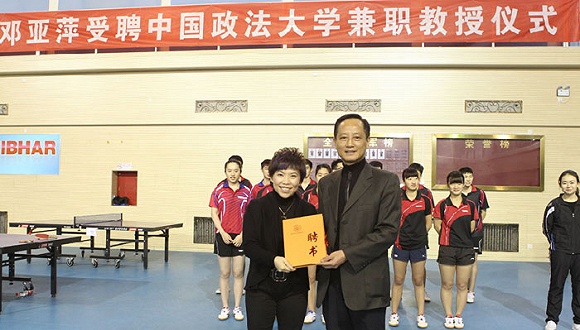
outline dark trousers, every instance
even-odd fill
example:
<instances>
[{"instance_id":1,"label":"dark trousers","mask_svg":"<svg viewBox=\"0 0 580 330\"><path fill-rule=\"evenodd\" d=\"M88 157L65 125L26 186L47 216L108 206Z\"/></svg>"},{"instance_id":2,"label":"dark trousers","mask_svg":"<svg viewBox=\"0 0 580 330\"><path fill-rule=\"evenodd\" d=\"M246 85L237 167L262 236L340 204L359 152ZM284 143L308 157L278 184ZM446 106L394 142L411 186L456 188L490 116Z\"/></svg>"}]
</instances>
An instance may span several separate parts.
<instances>
[{"instance_id":1,"label":"dark trousers","mask_svg":"<svg viewBox=\"0 0 580 330\"><path fill-rule=\"evenodd\" d=\"M285 283L275 283L272 279L267 279L257 286L259 288L247 289L245 298L247 327L248 330L271 330L276 319L277 321L279 330L297 330L302 329L305 314L307 306L307 291L301 290L299 291L293 290Z\"/></svg>"},{"instance_id":2,"label":"dark trousers","mask_svg":"<svg viewBox=\"0 0 580 330\"><path fill-rule=\"evenodd\" d=\"M354 311L348 308L345 304L340 281L332 281L329 285L327 293L323 301L323 313L326 323L326 330L385 330L385 319L386 307L368 310Z\"/></svg>"},{"instance_id":3,"label":"dark trousers","mask_svg":"<svg viewBox=\"0 0 580 330\"><path fill-rule=\"evenodd\" d=\"M551 320L558 323L560 314L562 309L563 291L566 279L569 273L571 274L572 294L572 301L571 305L574 316L573 320L575 324L580 324L580 254L573 255L555 251L551 251L550 258L551 273L546 312L547 317L546 322Z\"/></svg>"}]
</instances>

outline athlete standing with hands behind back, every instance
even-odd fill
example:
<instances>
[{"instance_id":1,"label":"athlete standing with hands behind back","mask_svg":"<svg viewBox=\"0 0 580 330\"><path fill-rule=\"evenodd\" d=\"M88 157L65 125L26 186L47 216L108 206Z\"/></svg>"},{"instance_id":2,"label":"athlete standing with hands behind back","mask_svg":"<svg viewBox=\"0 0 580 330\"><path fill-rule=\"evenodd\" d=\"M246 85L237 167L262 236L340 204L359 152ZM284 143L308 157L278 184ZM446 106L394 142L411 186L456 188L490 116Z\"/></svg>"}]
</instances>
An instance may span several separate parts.
<instances>
[{"instance_id":1,"label":"athlete standing with hands behind back","mask_svg":"<svg viewBox=\"0 0 580 330\"><path fill-rule=\"evenodd\" d=\"M440 201L436 206L433 214L434 226L439 235L439 247L438 260L441 278L441 286L440 295L445 314L445 320L444 327L449 328L462 329L464 326L462 314L466 304L467 292L467 285L474 260L474 251L471 233L475 227L475 223L478 219L478 214L475 204L462 194L462 190L464 183L464 176L458 171L451 171L447 177L447 184L450 193L448 197ZM456 289L456 308L455 317L452 311L454 276Z\"/></svg>"},{"instance_id":2,"label":"athlete standing with hands behind back","mask_svg":"<svg viewBox=\"0 0 580 330\"><path fill-rule=\"evenodd\" d=\"M402 177L405 189L401 189L402 211L399 233L393 247L392 254L394 273L394 281L392 289L391 315L388 324L393 327L398 326L399 322L398 310L402 294L404 281L406 276L407 264L411 262L412 279L418 311L417 322L417 328L427 328L428 324L424 315L425 293L424 281L425 277L425 265L427 257L426 247L427 243L427 234L432 225L432 204L429 198L419 193L419 174L417 170L409 167L403 171Z\"/></svg>"},{"instance_id":3,"label":"athlete standing with hands behind back","mask_svg":"<svg viewBox=\"0 0 580 330\"><path fill-rule=\"evenodd\" d=\"M475 203L479 216L479 220L476 222L472 237L475 254L474 256L475 260L472 269L468 283L468 288L467 303L474 303L475 299L475 287L478 271L478 255L482 254L483 240L483 220L485 219L489 206L486 194L483 190L473 185L473 180L474 178L472 169L468 167L464 167L458 170L463 174L464 180L464 184L462 192L468 199Z\"/></svg>"}]
</instances>

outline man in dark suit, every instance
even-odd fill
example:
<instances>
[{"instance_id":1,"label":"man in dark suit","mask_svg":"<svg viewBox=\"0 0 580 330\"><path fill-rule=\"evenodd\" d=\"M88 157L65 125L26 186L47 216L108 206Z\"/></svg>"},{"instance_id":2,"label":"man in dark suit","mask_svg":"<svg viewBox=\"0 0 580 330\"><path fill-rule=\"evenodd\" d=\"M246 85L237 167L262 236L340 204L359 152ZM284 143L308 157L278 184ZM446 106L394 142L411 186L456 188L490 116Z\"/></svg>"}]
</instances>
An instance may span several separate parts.
<instances>
[{"instance_id":1,"label":"man in dark suit","mask_svg":"<svg viewBox=\"0 0 580 330\"><path fill-rule=\"evenodd\" d=\"M319 183L319 212L323 214L328 245L328 255L319 262L317 305L322 305L327 328L331 330L339 330L385 329L385 314L390 302L390 285L387 249L395 242L401 216L401 204L399 178L393 173L371 167L365 160L366 149L370 140L370 124L358 114L347 114L337 119L334 128L334 142L339 155L344 163L344 168L321 179Z\"/></svg>"}]
</instances>

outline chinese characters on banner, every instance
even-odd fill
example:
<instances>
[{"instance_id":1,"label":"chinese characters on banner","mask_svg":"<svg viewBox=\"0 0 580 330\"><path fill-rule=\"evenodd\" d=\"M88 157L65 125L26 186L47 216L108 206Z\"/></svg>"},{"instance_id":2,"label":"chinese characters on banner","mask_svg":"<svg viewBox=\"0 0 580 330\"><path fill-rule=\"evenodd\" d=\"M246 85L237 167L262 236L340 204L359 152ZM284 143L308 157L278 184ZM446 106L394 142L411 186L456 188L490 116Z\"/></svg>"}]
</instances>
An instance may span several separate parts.
<instances>
[{"instance_id":1,"label":"chinese characters on banner","mask_svg":"<svg viewBox=\"0 0 580 330\"><path fill-rule=\"evenodd\" d=\"M400 177L403 171L411 162L410 156L411 154L411 142L409 136L400 136L396 137L390 136L371 136L369 145L365 155L367 162L378 161L383 164L383 169L396 173ZM306 157L313 163L313 172L312 176L314 176L314 170L318 164L325 163L330 165L332 161L338 159L339 157L334 145L332 136L312 136L307 138L307 144L305 150Z\"/></svg>"},{"instance_id":2,"label":"chinese characters on banner","mask_svg":"<svg viewBox=\"0 0 580 330\"><path fill-rule=\"evenodd\" d=\"M543 136L490 136L468 135L451 136L447 135L436 135L435 140L436 156L433 173L436 177L434 189L447 189L446 178L449 172L465 167L470 167L474 170L475 184L479 187L484 187L484 190L518 190L539 191L543 190Z\"/></svg>"},{"instance_id":3,"label":"chinese characters on banner","mask_svg":"<svg viewBox=\"0 0 580 330\"><path fill-rule=\"evenodd\" d=\"M321 214L283 220L282 220L284 243L284 250L285 258L296 268L317 264L323 257L327 256L326 242L323 219Z\"/></svg>"},{"instance_id":4,"label":"chinese characters on banner","mask_svg":"<svg viewBox=\"0 0 580 330\"><path fill-rule=\"evenodd\" d=\"M342 1L257 3L240 3L73 11L61 11L0 14L0 52L123 48L220 46L233 45L355 43L448 42L570 42L580 40L579 13L579 0L495 0L476 2L466 5L462 0L431 0L418 2L398 0L383 1Z\"/></svg>"}]
</instances>

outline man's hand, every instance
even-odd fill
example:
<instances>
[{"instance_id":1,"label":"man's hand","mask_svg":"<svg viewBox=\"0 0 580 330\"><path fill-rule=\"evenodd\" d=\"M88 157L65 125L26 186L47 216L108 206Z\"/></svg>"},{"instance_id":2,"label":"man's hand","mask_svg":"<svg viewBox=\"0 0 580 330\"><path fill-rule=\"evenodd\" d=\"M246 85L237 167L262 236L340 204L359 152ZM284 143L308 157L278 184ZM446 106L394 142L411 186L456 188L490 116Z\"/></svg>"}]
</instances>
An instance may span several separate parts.
<instances>
[{"instance_id":1,"label":"man's hand","mask_svg":"<svg viewBox=\"0 0 580 330\"><path fill-rule=\"evenodd\" d=\"M318 263L318 265L328 269L336 269L347 261L346 257L343 250L339 250L333 252L329 255L321 259L320 263Z\"/></svg>"}]
</instances>

